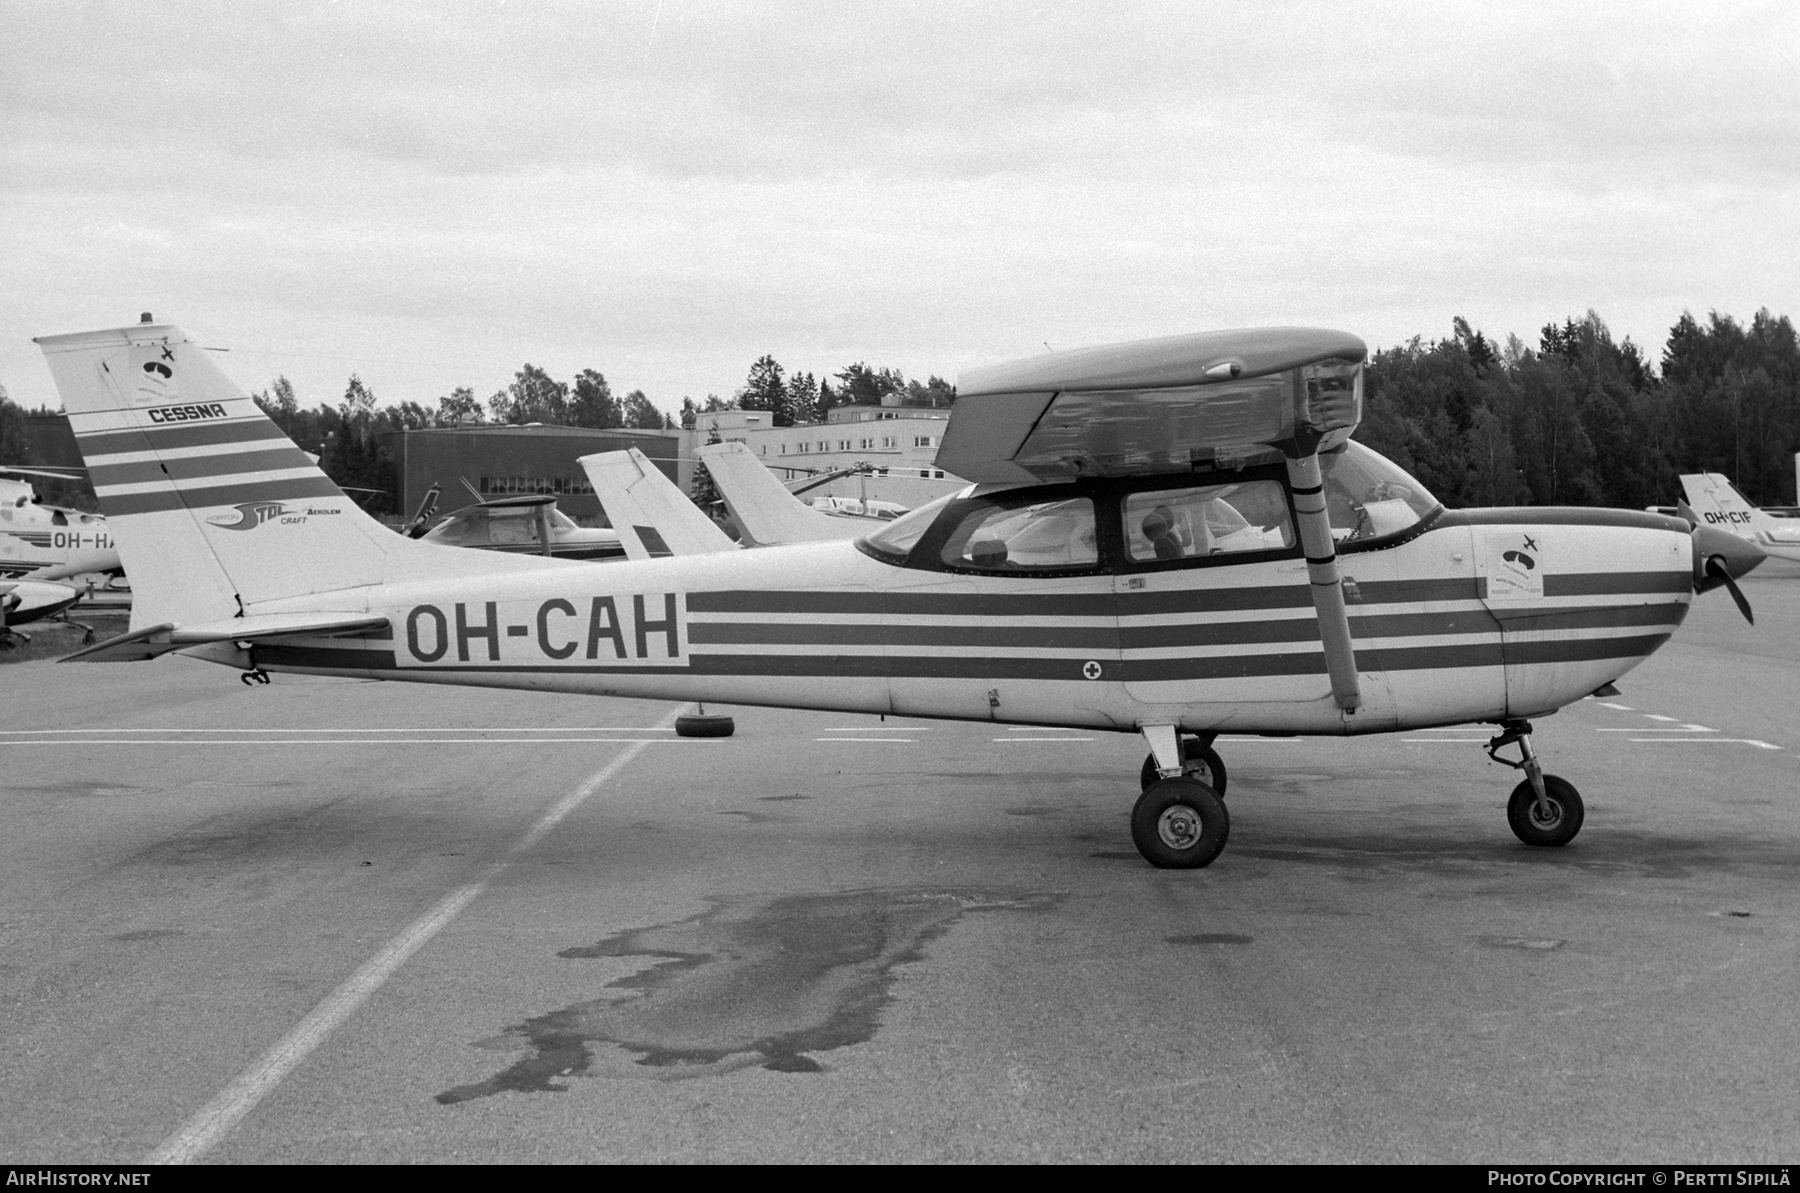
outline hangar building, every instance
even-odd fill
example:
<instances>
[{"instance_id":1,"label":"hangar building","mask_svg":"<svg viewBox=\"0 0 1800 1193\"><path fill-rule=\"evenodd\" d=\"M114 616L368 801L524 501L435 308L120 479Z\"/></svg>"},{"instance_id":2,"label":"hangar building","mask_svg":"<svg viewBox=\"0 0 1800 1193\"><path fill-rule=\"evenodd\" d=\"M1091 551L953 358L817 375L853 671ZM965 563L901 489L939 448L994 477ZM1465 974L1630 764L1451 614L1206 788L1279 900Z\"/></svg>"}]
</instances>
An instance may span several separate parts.
<instances>
[{"instance_id":1,"label":"hangar building","mask_svg":"<svg viewBox=\"0 0 1800 1193\"><path fill-rule=\"evenodd\" d=\"M683 432L615 428L602 430L554 425L481 425L401 431L392 436L400 512L409 518L434 483L442 485L439 515L473 503L461 480L465 479L484 497L548 492L557 496L559 510L584 525L602 525L602 510L577 459L587 454L636 448L656 463L670 479L687 491L692 483L692 452L683 450Z\"/></svg>"}]
</instances>

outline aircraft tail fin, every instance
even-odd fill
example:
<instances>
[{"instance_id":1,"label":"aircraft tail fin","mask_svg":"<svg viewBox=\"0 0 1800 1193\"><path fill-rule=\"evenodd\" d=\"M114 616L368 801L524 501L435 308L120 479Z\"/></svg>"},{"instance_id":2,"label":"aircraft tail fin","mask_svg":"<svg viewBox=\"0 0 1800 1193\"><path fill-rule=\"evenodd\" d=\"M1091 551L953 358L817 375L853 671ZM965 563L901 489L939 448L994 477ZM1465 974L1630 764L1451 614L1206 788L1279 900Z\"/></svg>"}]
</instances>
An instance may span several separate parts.
<instances>
[{"instance_id":1,"label":"aircraft tail fin","mask_svg":"<svg viewBox=\"0 0 1800 1193\"><path fill-rule=\"evenodd\" d=\"M821 513L798 500L744 443L725 442L698 447L697 454L705 464L730 513L753 546L853 538L870 527Z\"/></svg>"},{"instance_id":2,"label":"aircraft tail fin","mask_svg":"<svg viewBox=\"0 0 1800 1193\"><path fill-rule=\"evenodd\" d=\"M122 328L39 338L134 593L132 627L209 622L244 616L271 602L294 602L320 608L359 609L367 598L360 590L396 577L514 570L546 563L417 543L387 529L364 512L177 327L146 322Z\"/></svg>"},{"instance_id":3,"label":"aircraft tail fin","mask_svg":"<svg viewBox=\"0 0 1800 1193\"><path fill-rule=\"evenodd\" d=\"M737 545L638 449L630 449L579 457L599 500L630 559L635 560L670 556L707 554L736 549Z\"/></svg>"},{"instance_id":4,"label":"aircraft tail fin","mask_svg":"<svg viewBox=\"0 0 1800 1193\"><path fill-rule=\"evenodd\" d=\"M1750 502L1724 474L1709 473L1705 474L1683 474L1680 479L1688 504L1702 522L1747 537L1768 529L1773 520Z\"/></svg>"}]
</instances>

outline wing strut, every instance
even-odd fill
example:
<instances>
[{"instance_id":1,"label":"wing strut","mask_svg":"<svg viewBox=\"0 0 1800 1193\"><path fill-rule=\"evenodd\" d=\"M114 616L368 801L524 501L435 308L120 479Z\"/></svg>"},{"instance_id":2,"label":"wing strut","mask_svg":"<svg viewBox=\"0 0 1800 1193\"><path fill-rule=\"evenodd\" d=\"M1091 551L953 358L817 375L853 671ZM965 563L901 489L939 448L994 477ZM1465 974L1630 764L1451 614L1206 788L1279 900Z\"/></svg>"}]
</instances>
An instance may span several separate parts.
<instances>
[{"instance_id":1,"label":"wing strut","mask_svg":"<svg viewBox=\"0 0 1800 1193\"><path fill-rule=\"evenodd\" d=\"M1312 452L1288 457L1286 463L1303 551L1307 562L1311 590L1335 703L1346 712L1354 712L1361 704L1358 672L1323 488L1322 474L1316 449Z\"/></svg>"}]
</instances>

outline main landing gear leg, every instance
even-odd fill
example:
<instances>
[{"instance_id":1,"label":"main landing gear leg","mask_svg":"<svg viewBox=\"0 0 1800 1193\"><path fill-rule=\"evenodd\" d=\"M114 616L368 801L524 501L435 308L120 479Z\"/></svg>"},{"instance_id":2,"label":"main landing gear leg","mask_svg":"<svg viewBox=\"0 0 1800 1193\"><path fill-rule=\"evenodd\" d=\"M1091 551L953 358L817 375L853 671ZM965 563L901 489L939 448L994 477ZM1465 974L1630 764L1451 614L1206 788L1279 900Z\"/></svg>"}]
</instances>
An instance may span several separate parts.
<instances>
[{"instance_id":1,"label":"main landing gear leg","mask_svg":"<svg viewBox=\"0 0 1800 1193\"><path fill-rule=\"evenodd\" d=\"M1531 725L1522 719L1501 724L1502 732L1488 742L1487 751L1495 761L1525 772L1527 778L1511 792L1507 813L1509 825L1517 837L1526 844L1536 846L1561 846L1573 839L1581 829L1584 819L1584 806L1577 789L1559 777L1545 774L1530 742ZM1521 760L1517 762L1500 756L1498 751L1511 743L1520 747Z\"/></svg>"},{"instance_id":2,"label":"main landing gear leg","mask_svg":"<svg viewBox=\"0 0 1800 1193\"><path fill-rule=\"evenodd\" d=\"M1146 766L1155 765L1156 778L1146 786L1134 807L1131 820L1133 840L1142 856L1154 866L1165 868L1199 868L1209 865L1223 850L1229 835L1229 815L1223 802L1211 786L1188 773L1184 766L1182 743L1175 725L1149 725L1140 727L1152 754Z\"/></svg>"}]
</instances>

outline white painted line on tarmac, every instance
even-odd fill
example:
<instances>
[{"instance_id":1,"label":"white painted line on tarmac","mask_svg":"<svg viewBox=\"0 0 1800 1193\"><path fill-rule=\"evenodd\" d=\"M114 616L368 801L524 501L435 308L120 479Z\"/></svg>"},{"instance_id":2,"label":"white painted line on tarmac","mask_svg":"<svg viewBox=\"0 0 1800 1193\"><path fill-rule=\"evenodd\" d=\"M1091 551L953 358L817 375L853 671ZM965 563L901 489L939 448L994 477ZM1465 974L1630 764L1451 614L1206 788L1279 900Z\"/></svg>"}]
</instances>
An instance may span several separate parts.
<instances>
[{"instance_id":1,"label":"white painted line on tarmac","mask_svg":"<svg viewBox=\"0 0 1800 1193\"><path fill-rule=\"evenodd\" d=\"M917 732L931 731L931 727L899 727L887 728L879 726L862 726L860 727L839 727L822 729L821 732L844 733L879 732L884 733Z\"/></svg>"},{"instance_id":2,"label":"white painted line on tarmac","mask_svg":"<svg viewBox=\"0 0 1800 1193\"><path fill-rule=\"evenodd\" d=\"M0 747L54 746L66 749L93 745L194 747L199 746L293 745L381 746L403 744L474 745L517 744L568 744L601 743L694 745L723 743L715 739L709 743L706 739L600 737L438 738L392 738L349 739L335 738L306 738L202 740L187 739L175 741L146 739L0 740Z\"/></svg>"},{"instance_id":3,"label":"white painted line on tarmac","mask_svg":"<svg viewBox=\"0 0 1800 1193\"><path fill-rule=\"evenodd\" d=\"M1701 732L1714 733L1719 731L1699 726L1684 726L1677 728L1610 727L1596 728L1595 732L1652 733L1664 733L1671 734L1689 732Z\"/></svg>"},{"instance_id":4,"label":"white painted line on tarmac","mask_svg":"<svg viewBox=\"0 0 1800 1193\"><path fill-rule=\"evenodd\" d=\"M1599 706L1620 711L1637 711L1633 707L1615 703L1605 702L1601 702Z\"/></svg>"},{"instance_id":5,"label":"white painted line on tarmac","mask_svg":"<svg viewBox=\"0 0 1800 1193\"><path fill-rule=\"evenodd\" d=\"M888 737L834 737L830 738L815 738L815 742L874 742L908 744L916 744L916 739Z\"/></svg>"},{"instance_id":6,"label":"white painted line on tarmac","mask_svg":"<svg viewBox=\"0 0 1800 1193\"><path fill-rule=\"evenodd\" d=\"M1631 738L1625 739L1631 742L1652 743L1699 743L1744 744L1767 750L1779 751L1785 749L1782 746L1755 739L1733 739L1718 737L1657 737L1653 738Z\"/></svg>"},{"instance_id":7,"label":"white painted line on tarmac","mask_svg":"<svg viewBox=\"0 0 1800 1193\"><path fill-rule=\"evenodd\" d=\"M1045 742L1089 742L1096 739L1089 737L1034 737L1028 738L1012 737L990 739L995 742L1034 744Z\"/></svg>"},{"instance_id":8,"label":"white painted line on tarmac","mask_svg":"<svg viewBox=\"0 0 1800 1193\"><path fill-rule=\"evenodd\" d=\"M115 734L234 734L264 733L275 734L325 733L362 734L399 733L577 733L626 732L639 733L660 732L675 733L674 729L662 729L657 727L579 727L487 726L409 727L380 728L340 728L326 727L304 728L195 729L183 728L97 728L0 730L0 736L100 733Z\"/></svg>"},{"instance_id":9,"label":"white painted line on tarmac","mask_svg":"<svg viewBox=\"0 0 1800 1193\"><path fill-rule=\"evenodd\" d=\"M1640 714L1647 718L1658 721L1672 723L1678 722L1678 718L1654 714Z\"/></svg>"},{"instance_id":10,"label":"white painted line on tarmac","mask_svg":"<svg viewBox=\"0 0 1800 1193\"><path fill-rule=\"evenodd\" d=\"M476 880L452 892L389 942L320 1003L295 1027L150 1154L144 1162L152 1164L190 1163L202 1157L395 973L399 967L443 929L512 864L532 848L560 822L641 753L641 746L654 739L644 739L611 760L544 812L500 859L490 864ZM689 706L679 706L656 727L668 725Z\"/></svg>"}]
</instances>

